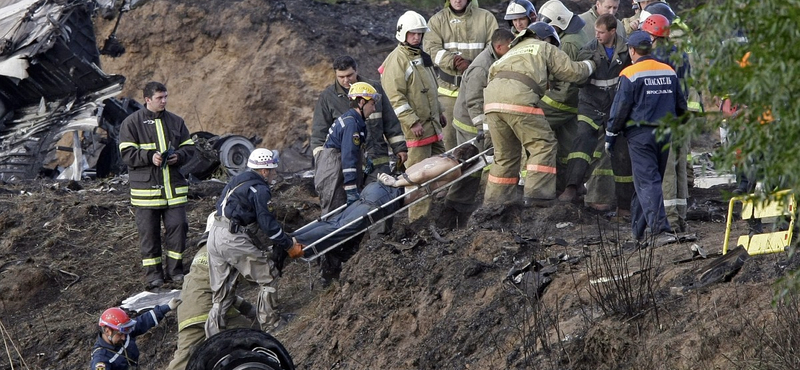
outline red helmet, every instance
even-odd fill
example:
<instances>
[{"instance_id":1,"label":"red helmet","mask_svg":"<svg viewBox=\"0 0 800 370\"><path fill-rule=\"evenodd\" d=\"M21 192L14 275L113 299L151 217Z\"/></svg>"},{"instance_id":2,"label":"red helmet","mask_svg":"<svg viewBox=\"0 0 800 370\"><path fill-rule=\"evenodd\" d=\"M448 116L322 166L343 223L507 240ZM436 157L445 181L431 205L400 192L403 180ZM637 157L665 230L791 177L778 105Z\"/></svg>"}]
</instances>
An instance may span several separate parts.
<instances>
[{"instance_id":1,"label":"red helmet","mask_svg":"<svg viewBox=\"0 0 800 370\"><path fill-rule=\"evenodd\" d=\"M664 16L659 14L652 14L646 18L642 26L642 30L654 36L659 37L669 37L669 29L670 23L668 19Z\"/></svg>"},{"instance_id":2,"label":"red helmet","mask_svg":"<svg viewBox=\"0 0 800 370\"><path fill-rule=\"evenodd\" d=\"M104 311L99 320L99 327L108 327L124 334L129 334L133 329L135 327L136 321L132 319L121 309L117 307L113 307Z\"/></svg>"}]
</instances>

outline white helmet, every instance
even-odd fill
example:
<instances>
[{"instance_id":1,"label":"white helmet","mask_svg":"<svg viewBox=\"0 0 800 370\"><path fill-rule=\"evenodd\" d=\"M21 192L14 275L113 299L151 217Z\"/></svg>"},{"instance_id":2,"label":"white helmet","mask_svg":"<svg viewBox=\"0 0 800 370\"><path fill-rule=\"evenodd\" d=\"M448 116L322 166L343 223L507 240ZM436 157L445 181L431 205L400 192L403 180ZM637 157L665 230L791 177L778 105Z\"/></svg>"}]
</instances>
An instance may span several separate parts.
<instances>
[{"instance_id":1,"label":"white helmet","mask_svg":"<svg viewBox=\"0 0 800 370\"><path fill-rule=\"evenodd\" d=\"M560 0L549 0L539 10L539 20L558 28L563 31L567 29L574 15L574 13L567 8Z\"/></svg>"},{"instance_id":2,"label":"white helmet","mask_svg":"<svg viewBox=\"0 0 800 370\"><path fill-rule=\"evenodd\" d=\"M425 18L417 12L411 11L407 11L398 19L396 33L396 39L401 42L405 42L407 32L411 32L424 33L429 31Z\"/></svg>"},{"instance_id":3,"label":"white helmet","mask_svg":"<svg viewBox=\"0 0 800 370\"><path fill-rule=\"evenodd\" d=\"M504 18L504 20L512 20L527 17L534 23L536 16L536 11L534 5L530 1L526 0L511 0L507 8Z\"/></svg>"},{"instance_id":4,"label":"white helmet","mask_svg":"<svg viewBox=\"0 0 800 370\"><path fill-rule=\"evenodd\" d=\"M250 153L248 160L247 167L253 169L269 169L278 167L278 163L279 157L278 152L263 148L257 148Z\"/></svg>"}]
</instances>

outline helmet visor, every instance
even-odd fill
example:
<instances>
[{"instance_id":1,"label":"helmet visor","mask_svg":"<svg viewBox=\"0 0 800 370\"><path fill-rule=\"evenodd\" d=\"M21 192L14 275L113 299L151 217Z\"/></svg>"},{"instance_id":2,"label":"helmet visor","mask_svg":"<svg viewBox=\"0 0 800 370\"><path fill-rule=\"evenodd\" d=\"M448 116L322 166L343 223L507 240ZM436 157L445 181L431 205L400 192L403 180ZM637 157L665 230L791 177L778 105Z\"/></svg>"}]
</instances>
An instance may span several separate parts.
<instances>
[{"instance_id":1,"label":"helmet visor","mask_svg":"<svg viewBox=\"0 0 800 370\"><path fill-rule=\"evenodd\" d=\"M137 321L132 319L127 322L118 326L117 330L121 333L127 335L131 333L135 327Z\"/></svg>"}]
</instances>

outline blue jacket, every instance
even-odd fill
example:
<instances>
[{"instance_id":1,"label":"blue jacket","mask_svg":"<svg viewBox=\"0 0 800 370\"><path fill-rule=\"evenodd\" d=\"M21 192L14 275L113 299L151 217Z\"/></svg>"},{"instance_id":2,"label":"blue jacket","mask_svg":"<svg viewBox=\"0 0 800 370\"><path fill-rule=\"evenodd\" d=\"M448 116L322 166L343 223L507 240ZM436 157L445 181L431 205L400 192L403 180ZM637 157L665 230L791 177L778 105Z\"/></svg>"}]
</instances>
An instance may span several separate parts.
<instances>
[{"instance_id":1,"label":"blue jacket","mask_svg":"<svg viewBox=\"0 0 800 370\"><path fill-rule=\"evenodd\" d=\"M124 343L120 347L116 347L103 340L99 334L97 340L92 349L91 362L90 369L124 370L133 367L139 366L139 350L136 343L136 337L145 333L150 329L158 325L159 321L163 319L165 314L171 310L168 305L159 305L139 316L135 318L136 322L134 329L126 338Z\"/></svg>"},{"instance_id":2,"label":"blue jacket","mask_svg":"<svg viewBox=\"0 0 800 370\"><path fill-rule=\"evenodd\" d=\"M691 66L687 52L680 52L676 46L672 45L661 45L657 42L651 56L661 62L667 64L675 70L684 96L688 99L688 94L689 94L687 77L691 76ZM673 55L679 55L677 63L673 58Z\"/></svg>"},{"instance_id":3,"label":"blue jacket","mask_svg":"<svg viewBox=\"0 0 800 370\"><path fill-rule=\"evenodd\" d=\"M228 219L235 220L242 226L247 226L257 222L262 231L278 246L284 249L289 249L293 244L292 240L283 230L272 213L270 204L271 194L268 184L258 173L251 171L246 171L234 177L224 188L216 205L217 215L222 215ZM226 209L222 211L222 203L227 196ZM232 190L230 196L226 195Z\"/></svg>"},{"instance_id":4,"label":"blue jacket","mask_svg":"<svg viewBox=\"0 0 800 370\"><path fill-rule=\"evenodd\" d=\"M622 70L620 77L619 88L611 107L607 129L607 135L615 136L629 126L659 126L660 120L668 115L676 117L683 115L686 111L687 107L686 99L681 91L676 73L669 65L660 62L651 56L644 56L632 65Z\"/></svg>"},{"instance_id":5,"label":"blue jacket","mask_svg":"<svg viewBox=\"0 0 800 370\"><path fill-rule=\"evenodd\" d=\"M357 174L360 169L362 153L361 149L366 137L366 124L361 115L354 109L350 109L337 119L330 128L328 136L323 148L330 148L339 149L341 153L342 170L344 180L343 185L356 185L358 176Z\"/></svg>"}]
</instances>

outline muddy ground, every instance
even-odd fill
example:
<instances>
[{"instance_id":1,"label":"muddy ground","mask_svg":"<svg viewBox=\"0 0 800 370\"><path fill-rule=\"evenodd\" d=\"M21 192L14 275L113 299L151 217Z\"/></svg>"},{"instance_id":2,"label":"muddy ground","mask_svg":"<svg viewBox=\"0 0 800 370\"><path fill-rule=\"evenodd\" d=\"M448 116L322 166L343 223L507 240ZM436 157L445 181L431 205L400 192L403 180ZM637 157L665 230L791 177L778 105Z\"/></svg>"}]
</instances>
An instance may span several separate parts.
<instances>
[{"instance_id":1,"label":"muddy ground","mask_svg":"<svg viewBox=\"0 0 800 370\"><path fill-rule=\"evenodd\" d=\"M326 290L317 286L316 266L294 261L276 282L283 310L294 318L275 333L301 369L464 369L468 368L561 369L692 369L745 368L798 369L800 361L793 348L800 346L797 304L772 306L774 284L797 264L785 254L751 257L730 281L697 287L698 278L723 247L726 186L691 190L690 232L698 239L634 252L625 243L629 223L593 213L578 204L564 204L546 209L492 208L477 211L465 229L439 232L445 242L436 239L428 227L440 217L436 206L430 219L410 225L400 216L392 235L363 242L360 251L345 266L341 280ZM316 96L331 81L330 60L346 52L359 58L362 74L377 78L376 68L394 44L392 27L404 8L393 2L342 1L326 4L305 0L155 1L125 15L117 35L128 50L120 59L103 59L103 69L129 78L123 95L139 98L141 86L150 79L165 81L170 89L169 109L185 117L190 129L264 136L264 144L276 148L304 146ZM0 184L0 333L4 337L0 369L79 369L87 366L100 312L144 288L135 224L126 182L120 178L76 183L37 181ZM288 230L298 228L320 212L307 180L288 178L276 188L277 214ZM176 345L177 322L171 313L162 325L139 338L143 369L162 369L168 362ZM223 184L210 181L192 187L189 207L190 243L185 255L187 266L197 248L194 244ZM507 282L509 269L539 260L541 277L552 281L544 289ZM98 40L107 37L114 22L98 19ZM693 243L708 252L710 258L691 260ZM713 136L697 143L695 150L712 150ZM737 222L734 235L746 234L748 226ZM252 297L256 287L241 285L241 292Z\"/></svg>"}]
</instances>

